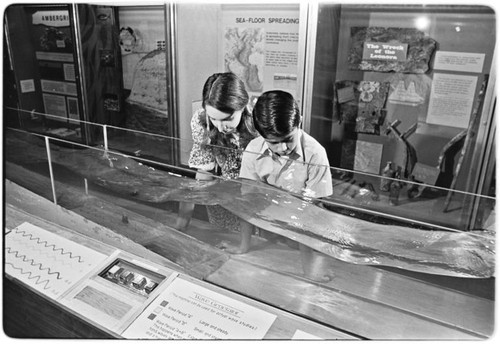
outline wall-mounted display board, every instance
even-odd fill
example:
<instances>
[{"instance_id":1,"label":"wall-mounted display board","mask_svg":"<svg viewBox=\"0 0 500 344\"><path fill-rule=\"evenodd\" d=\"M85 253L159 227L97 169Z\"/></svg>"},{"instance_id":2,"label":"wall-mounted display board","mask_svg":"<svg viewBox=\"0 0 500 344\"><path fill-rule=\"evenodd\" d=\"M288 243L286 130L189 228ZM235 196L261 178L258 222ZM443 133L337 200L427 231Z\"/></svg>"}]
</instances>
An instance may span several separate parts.
<instances>
[{"instance_id":1,"label":"wall-mounted display board","mask_svg":"<svg viewBox=\"0 0 500 344\"><path fill-rule=\"evenodd\" d=\"M254 96L258 96L263 92L273 89L281 89L289 92L297 96L298 86L299 34L299 8L295 6L276 6L271 10L253 5L223 5L222 10L222 24L219 34L221 42L219 45L221 49L221 70L234 72L244 81L248 91Z\"/></svg>"}]
</instances>

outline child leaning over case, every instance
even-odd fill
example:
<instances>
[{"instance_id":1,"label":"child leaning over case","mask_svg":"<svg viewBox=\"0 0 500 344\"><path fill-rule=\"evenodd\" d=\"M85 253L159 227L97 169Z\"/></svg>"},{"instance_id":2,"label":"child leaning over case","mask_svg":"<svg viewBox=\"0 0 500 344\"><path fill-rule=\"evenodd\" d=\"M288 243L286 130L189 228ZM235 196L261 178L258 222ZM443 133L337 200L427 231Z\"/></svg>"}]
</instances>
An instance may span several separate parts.
<instances>
[{"instance_id":1,"label":"child leaning over case","mask_svg":"<svg viewBox=\"0 0 500 344\"><path fill-rule=\"evenodd\" d=\"M233 179L238 177L241 161L241 152L252 139L259 135L253 128L252 116L248 107L249 103L249 96L242 80L232 73L215 73L206 80L202 92L202 108L198 110L192 115L191 124L193 143L189 159L189 167L197 169L196 180L212 180L215 173L226 178ZM241 226L251 226L219 205L207 206L208 216L210 223L217 227L232 231L239 231ZM194 210L195 203L181 202L179 206L179 216L174 227L182 231L186 231Z\"/></svg>"},{"instance_id":2,"label":"child leaning over case","mask_svg":"<svg viewBox=\"0 0 500 344\"><path fill-rule=\"evenodd\" d=\"M267 91L260 96L253 110L254 126L261 136L254 139L248 144L243 154L240 172L240 178L260 181L303 196L318 198L330 196L332 192L332 179L326 152L323 146L300 128L302 118L297 104L292 95L283 91ZM312 278L314 262L318 253L303 244L299 244L305 274ZM241 231L242 237L242 252L248 251L250 244L251 231L247 229Z\"/></svg>"}]
</instances>

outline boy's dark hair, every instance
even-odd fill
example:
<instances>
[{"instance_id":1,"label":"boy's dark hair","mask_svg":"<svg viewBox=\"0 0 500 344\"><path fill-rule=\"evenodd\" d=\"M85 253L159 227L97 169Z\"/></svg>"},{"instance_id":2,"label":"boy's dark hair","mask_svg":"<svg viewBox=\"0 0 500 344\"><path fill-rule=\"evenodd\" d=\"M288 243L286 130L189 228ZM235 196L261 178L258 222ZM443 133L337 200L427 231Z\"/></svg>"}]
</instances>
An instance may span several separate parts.
<instances>
[{"instance_id":1,"label":"boy's dark hair","mask_svg":"<svg viewBox=\"0 0 500 344\"><path fill-rule=\"evenodd\" d=\"M254 107L253 112L254 125L256 129L262 137L267 138L270 136L281 137L289 135L294 129L299 127L301 122L301 117L299 108L297 103L291 94L287 92L278 90L264 92L258 99Z\"/></svg>"}]
</instances>

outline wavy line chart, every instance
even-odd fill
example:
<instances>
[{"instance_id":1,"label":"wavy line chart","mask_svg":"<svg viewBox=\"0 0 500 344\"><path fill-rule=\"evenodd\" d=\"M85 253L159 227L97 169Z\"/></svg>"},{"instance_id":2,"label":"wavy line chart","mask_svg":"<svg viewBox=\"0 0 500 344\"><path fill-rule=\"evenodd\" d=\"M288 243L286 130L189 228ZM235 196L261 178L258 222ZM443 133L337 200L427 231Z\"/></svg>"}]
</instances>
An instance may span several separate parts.
<instances>
[{"instance_id":1,"label":"wavy line chart","mask_svg":"<svg viewBox=\"0 0 500 344\"><path fill-rule=\"evenodd\" d=\"M105 260L108 256L55 234L32 224L25 222L8 233L5 237L5 272L40 292L54 299L58 298L65 292Z\"/></svg>"}]
</instances>

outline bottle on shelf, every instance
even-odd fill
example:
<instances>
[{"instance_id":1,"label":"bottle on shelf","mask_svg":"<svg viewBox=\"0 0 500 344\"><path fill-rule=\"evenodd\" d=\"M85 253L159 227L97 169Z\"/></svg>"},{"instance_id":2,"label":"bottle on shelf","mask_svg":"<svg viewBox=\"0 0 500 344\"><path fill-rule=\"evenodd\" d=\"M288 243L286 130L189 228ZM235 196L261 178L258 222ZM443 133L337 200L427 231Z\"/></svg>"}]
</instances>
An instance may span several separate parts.
<instances>
[{"instance_id":1,"label":"bottle on shelf","mask_svg":"<svg viewBox=\"0 0 500 344\"><path fill-rule=\"evenodd\" d=\"M392 162L388 161L382 172L382 177L380 181L380 190L385 192L390 191L390 185L392 181L392 180L387 178L393 178L395 174L395 171L392 167Z\"/></svg>"},{"instance_id":2,"label":"bottle on shelf","mask_svg":"<svg viewBox=\"0 0 500 344\"><path fill-rule=\"evenodd\" d=\"M399 179L394 181L390 184L390 186L389 203L394 206L397 206L399 203L399 198L400 192L403 186L403 183L399 180L401 177L401 172L399 168L395 173L394 178Z\"/></svg>"}]
</instances>

